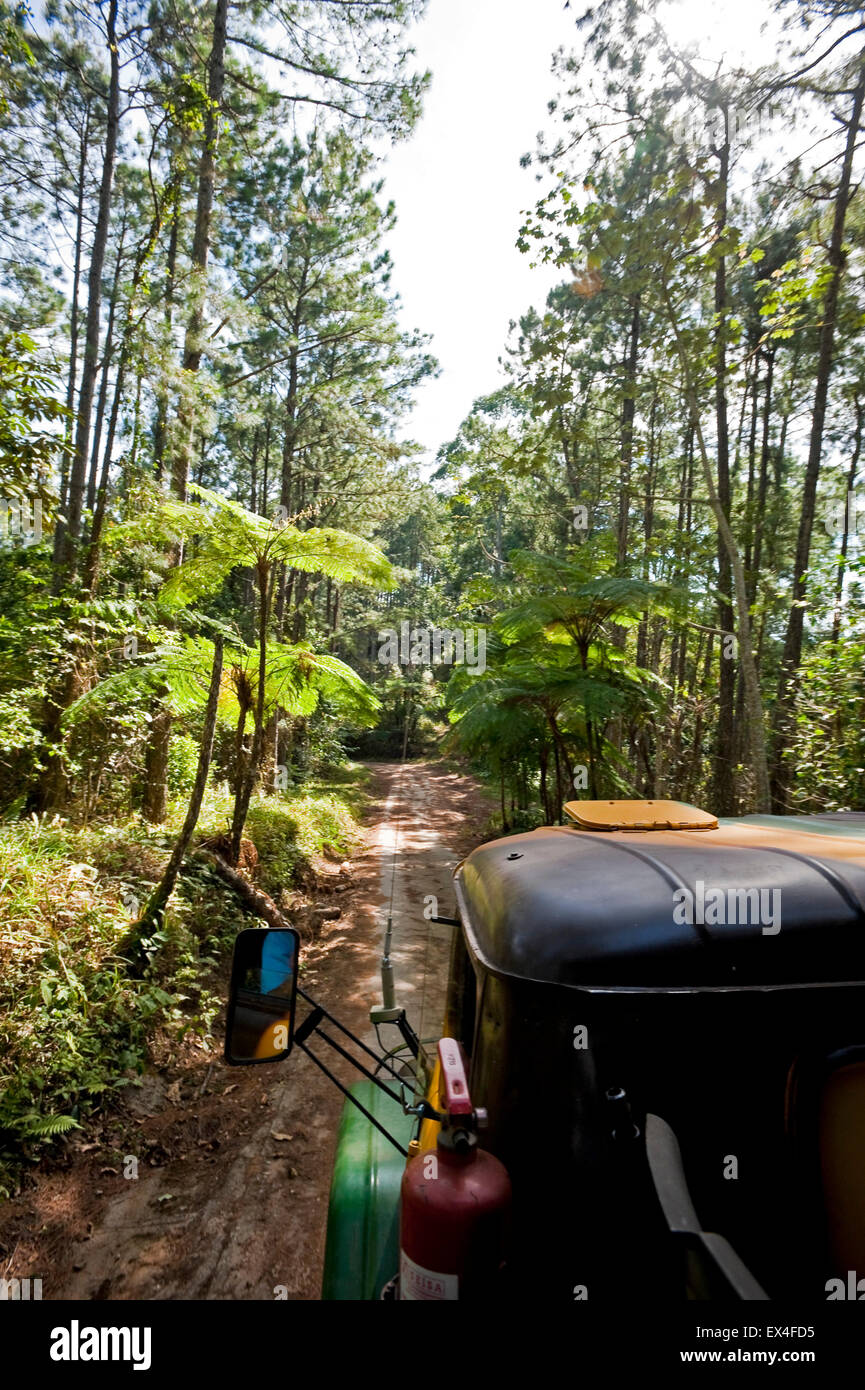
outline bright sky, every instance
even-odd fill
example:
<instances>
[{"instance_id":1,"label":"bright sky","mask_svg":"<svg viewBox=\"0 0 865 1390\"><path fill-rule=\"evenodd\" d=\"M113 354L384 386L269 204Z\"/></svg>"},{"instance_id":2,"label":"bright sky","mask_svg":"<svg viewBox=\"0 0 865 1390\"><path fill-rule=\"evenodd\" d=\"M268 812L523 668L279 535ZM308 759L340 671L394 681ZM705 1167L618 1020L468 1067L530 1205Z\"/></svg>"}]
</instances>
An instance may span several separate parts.
<instances>
[{"instance_id":1,"label":"bright sky","mask_svg":"<svg viewBox=\"0 0 865 1390\"><path fill-rule=\"evenodd\" d=\"M434 73L422 119L411 138L391 151L384 166L385 195L395 200L399 222L388 243L395 262L393 282L403 300L405 326L433 334L432 350L441 364L441 375L421 388L406 430L434 455L441 444L453 438L474 400L502 384L498 361L505 347L509 323L533 304L540 309L557 276L547 268L532 269L515 244L523 212L546 185L536 183L533 169L520 169L520 155L535 151L537 131L554 129L546 108L555 91L550 62L555 48L578 46L575 19L589 0L575 0L567 11L564 0L431 0L425 18L411 33L419 66ZM767 0L718 0L709 7L705 0L670 0L663 11L666 28L681 44L697 42L702 56L726 55L729 65L754 64L756 51L764 61L771 53L758 30L771 11Z\"/></svg>"}]
</instances>

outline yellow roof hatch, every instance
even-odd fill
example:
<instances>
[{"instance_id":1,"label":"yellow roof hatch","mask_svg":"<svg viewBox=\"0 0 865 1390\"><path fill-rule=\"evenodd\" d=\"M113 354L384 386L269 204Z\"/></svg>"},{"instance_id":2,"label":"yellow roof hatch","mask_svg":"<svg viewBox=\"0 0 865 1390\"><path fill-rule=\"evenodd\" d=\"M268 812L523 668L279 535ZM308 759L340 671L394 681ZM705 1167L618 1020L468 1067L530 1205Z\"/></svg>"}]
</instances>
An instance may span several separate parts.
<instances>
[{"instance_id":1,"label":"yellow roof hatch","mask_svg":"<svg viewBox=\"0 0 865 1390\"><path fill-rule=\"evenodd\" d=\"M564 809L569 820L581 830L705 830L719 828L716 816L685 803L669 800L639 800L615 799L601 801L579 800L566 803Z\"/></svg>"}]
</instances>

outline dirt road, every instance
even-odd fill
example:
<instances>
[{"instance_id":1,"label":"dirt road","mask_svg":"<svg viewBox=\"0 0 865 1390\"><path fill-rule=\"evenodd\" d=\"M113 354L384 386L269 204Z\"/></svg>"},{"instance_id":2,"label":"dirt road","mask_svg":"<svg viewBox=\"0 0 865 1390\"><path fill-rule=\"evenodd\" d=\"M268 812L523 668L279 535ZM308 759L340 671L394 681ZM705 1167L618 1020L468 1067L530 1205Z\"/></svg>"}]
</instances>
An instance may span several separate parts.
<instances>
[{"instance_id":1,"label":"dirt road","mask_svg":"<svg viewBox=\"0 0 865 1390\"><path fill-rule=\"evenodd\" d=\"M329 1182L342 1096L308 1059L297 1052L285 1064L237 1070L200 1056L180 1069L151 1074L122 1103L135 1116L138 1138L120 1163L104 1144L83 1147L70 1168L47 1174L0 1213L0 1275L42 1277L44 1299L317 1299L320 1291ZM373 797L363 846L352 862L351 887L336 898L343 912L303 955L302 986L367 1041L375 1042L368 1021L369 1005L380 1000L379 963L387 905L393 888L393 951L398 998L422 1037L435 1038L441 1018L451 928L437 927L423 917L424 898L435 895L440 913L453 916L452 869L475 844L489 815L489 803L473 782L435 763L373 764ZM332 1067L346 1083L356 1078L345 1063ZM318 1046L330 1066L335 1055Z\"/></svg>"}]
</instances>

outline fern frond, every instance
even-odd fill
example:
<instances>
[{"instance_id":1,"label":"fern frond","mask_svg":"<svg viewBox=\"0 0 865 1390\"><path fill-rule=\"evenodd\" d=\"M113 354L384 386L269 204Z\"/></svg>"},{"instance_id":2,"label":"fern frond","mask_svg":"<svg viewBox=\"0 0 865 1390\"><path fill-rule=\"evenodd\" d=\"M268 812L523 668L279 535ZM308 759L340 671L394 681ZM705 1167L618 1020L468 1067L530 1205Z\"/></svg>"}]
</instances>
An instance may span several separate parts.
<instances>
[{"instance_id":1,"label":"fern frond","mask_svg":"<svg viewBox=\"0 0 865 1390\"><path fill-rule=\"evenodd\" d=\"M53 1115L51 1116L41 1116L27 1117L21 1125L22 1132L26 1137L39 1138L51 1138L74 1129L81 1128L80 1124L73 1118L67 1115Z\"/></svg>"}]
</instances>

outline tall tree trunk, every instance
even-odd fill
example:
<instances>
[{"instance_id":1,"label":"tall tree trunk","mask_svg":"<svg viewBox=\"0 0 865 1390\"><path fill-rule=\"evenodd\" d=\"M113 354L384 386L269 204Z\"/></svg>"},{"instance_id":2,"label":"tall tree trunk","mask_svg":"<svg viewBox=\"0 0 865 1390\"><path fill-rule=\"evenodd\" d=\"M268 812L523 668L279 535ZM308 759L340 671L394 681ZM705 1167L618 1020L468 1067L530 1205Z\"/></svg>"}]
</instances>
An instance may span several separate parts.
<instances>
[{"instance_id":1,"label":"tall tree trunk","mask_svg":"<svg viewBox=\"0 0 865 1390\"><path fill-rule=\"evenodd\" d=\"M170 344L172 331L180 214L180 181L178 177L174 191L167 258L164 317L166 340ZM164 383L158 391L153 446L154 472L157 480L162 480L168 432L169 391Z\"/></svg>"},{"instance_id":2,"label":"tall tree trunk","mask_svg":"<svg viewBox=\"0 0 865 1390\"><path fill-rule=\"evenodd\" d=\"M258 777L265 731L264 722L267 652L267 631L272 585L272 572L267 560L261 560L257 568L257 579L259 594L259 659L257 695L255 709L255 725L251 753L245 766L235 798L231 831L231 861L236 866L239 857L242 834L251 797Z\"/></svg>"},{"instance_id":3,"label":"tall tree trunk","mask_svg":"<svg viewBox=\"0 0 865 1390\"><path fill-rule=\"evenodd\" d=\"M292 336L288 365L288 389L286 398L280 480L280 504L287 518L292 512L293 466L296 445L299 368L299 339L309 263L304 262L292 323ZM285 565L280 565L276 606L276 640L282 640L285 628L289 595L287 588L287 571Z\"/></svg>"},{"instance_id":4,"label":"tall tree trunk","mask_svg":"<svg viewBox=\"0 0 865 1390\"><path fill-rule=\"evenodd\" d=\"M759 410L759 354L756 349L752 352L753 368L744 395L746 401L750 397L750 421L747 456L748 460L744 526L744 564L749 607L753 612L756 584L753 565L755 538L757 496L759 489L757 478L757 430ZM734 761L736 765L746 760L745 737L747 732L744 717L744 686L740 666L737 672L735 699L735 734Z\"/></svg>"},{"instance_id":5,"label":"tall tree trunk","mask_svg":"<svg viewBox=\"0 0 865 1390\"><path fill-rule=\"evenodd\" d=\"M265 425L265 434L262 476L260 492L260 500L256 509L260 515L267 516L268 490L269 477L268 479L272 421L269 409Z\"/></svg>"},{"instance_id":6,"label":"tall tree trunk","mask_svg":"<svg viewBox=\"0 0 865 1390\"><path fill-rule=\"evenodd\" d=\"M775 352L771 347L766 354L766 364L767 368L765 384L759 478L755 511L751 582L749 590L749 600L752 607L756 601L760 583L765 517L769 478L770 430Z\"/></svg>"},{"instance_id":7,"label":"tall tree trunk","mask_svg":"<svg viewBox=\"0 0 865 1390\"><path fill-rule=\"evenodd\" d=\"M166 820L168 805L167 778L170 742L171 714L164 702L168 696L168 689L164 688L158 701L151 704L150 736L145 751L145 772L142 802L142 813L146 820L153 824L160 824Z\"/></svg>"},{"instance_id":8,"label":"tall tree trunk","mask_svg":"<svg viewBox=\"0 0 865 1390\"><path fill-rule=\"evenodd\" d=\"M773 725L772 801L775 810L782 812L789 807L791 773L788 756L793 737L797 674L802 652L807 576L821 462L828 391L832 369L838 302L845 261L843 242L847 210L850 201L853 160L860 128L865 92L865 64L863 60L854 92L840 179L834 202L833 222L828 257L831 272L823 305L808 460L804 482L795 557L791 601L780 671Z\"/></svg>"},{"instance_id":9,"label":"tall tree trunk","mask_svg":"<svg viewBox=\"0 0 865 1390\"><path fill-rule=\"evenodd\" d=\"M703 662L702 680L700 677L700 667L703 632L699 636L689 688L689 697L693 698L697 688L697 708L694 727L690 766L686 781L685 800L692 801L700 801L700 771L703 761L702 751L705 699L703 693L708 688L713 664L714 640L714 632L708 634Z\"/></svg>"},{"instance_id":10,"label":"tall tree trunk","mask_svg":"<svg viewBox=\"0 0 865 1390\"><path fill-rule=\"evenodd\" d=\"M119 57L116 38L117 0L110 0L107 27L110 73L105 144L96 223L88 277L88 306L85 333L85 346L76 423L74 448L65 500L65 520L59 523L59 534L55 533L53 551L55 562L53 585L55 593L59 592L65 579L74 579L83 506L93 401L98 365L102 279L108 233L119 124ZM77 671L74 665L59 677L43 702L43 739L48 749L33 801L42 811L60 804L67 796L67 780L60 747L62 714L75 696ZM74 369L71 363L68 392L74 392ZM76 288L75 326L77 343L77 292ZM87 154L82 148L82 166Z\"/></svg>"},{"instance_id":11,"label":"tall tree trunk","mask_svg":"<svg viewBox=\"0 0 865 1390\"><path fill-rule=\"evenodd\" d=\"M95 592L98 574L101 539L106 511L111 462L118 418L123 392L128 354L128 343L125 333L120 353L107 435L95 505L87 555L84 567L84 582L89 594Z\"/></svg>"},{"instance_id":12,"label":"tall tree trunk","mask_svg":"<svg viewBox=\"0 0 865 1390\"><path fill-rule=\"evenodd\" d=\"M101 539L106 511L110 469L120 407L122 402L126 369L131 351L135 304L145 268L158 241L162 223L161 209L157 206L147 236L137 249L121 342L105 449L96 495L87 554L83 570L85 585L89 593L95 592L97 582ZM139 438L141 378L139 374L136 401L132 451L129 463L130 472L134 471ZM154 755L153 764L154 770L167 766L167 742ZM151 728L151 739L169 737L160 724L157 729ZM101 431L98 427L95 433L94 453L91 468L95 469L97 448ZM155 804L166 805L167 789L163 788L162 792L156 795ZM106 339L106 353L109 349L114 306ZM100 403L100 414L104 409L104 399Z\"/></svg>"},{"instance_id":13,"label":"tall tree trunk","mask_svg":"<svg viewBox=\"0 0 865 1390\"><path fill-rule=\"evenodd\" d=\"M657 459L660 452L656 439L656 424L658 397L654 394L649 417L649 443L646 467L646 490L644 499L643 522L644 535L642 577L646 583L650 578L650 551L654 528L655 493L657 478ZM649 654L649 611L643 610L638 628L636 662L639 667L645 668L651 665Z\"/></svg>"},{"instance_id":14,"label":"tall tree trunk","mask_svg":"<svg viewBox=\"0 0 865 1390\"><path fill-rule=\"evenodd\" d=\"M749 595L752 591L752 567L755 517L755 496L757 489L757 466L756 462L759 384L759 354L755 353L752 376L747 390L751 400L750 424L748 446L748 465L745 506L744 529L744 561L748 585Z\"/></svg>"},{"instance_id":15,"label":"tall tree trunk","mask_svg":"<svg viewBox=\"0 0 865 1390\"><path fill-rule=\"evenodd\" d=\"M671 302L667 285L661 282L661 294L674 335L685 385L685 392L693 424L709 501L732 568L738 623L738 658L742 665L745 694L745 707L748 720L751 760L755 786L755 809L759 812L768 811L770 802L767 754L761 691L752 641L751 625L744 571L741 558L730 524L719 497L703 434L698 402L691 372L689 351L683 340L675 310Z\"/></svg>"},{"instance_id":16,"label":"tall tree trunk","mask_svg":"<svg viewBox=\"0 0 865 1390\"><path fill-rule=\"evenodd\" d=\"M717 466L717 492L719 504L728 524L731 516L731 492L727 406L727 361L726 346L728 303L726 257L719 255L715 265L714 304L716 325L714 351ZM729 815L734 812L735 712L736 663L725 655L725 645L722 639L720 646L719 684L712 792L712 808L716 814ZM719 529L717 540L718 586L718 625L724 633L734 632L732 568L727 546ZM716 234L720 239L726 226L730 148L728 107L723 103L719 108L723 121L723 142L718 152L719 168L717 181Z\"/></svg>"},{"instance_id":17,"label":"tall tree trunk","mask_svg":"<svg viewBox=\"0 0 865 1390\"><path fill-rule=\"evenodd\" d=\"M545 824L552 824L552 814L548 786L548 746L544 741L540 747L539 762L540 791Z\"/></svg>"},{"instance_id":18,"label":"tall tree trunk","mask_svg":"<svg viewBox=\"0 0 865 1390\"><path fill-rule=\"evenodd\" d=\"M622 574L626 573L629 537L630 486L633 459L633 444L636 401L636 380L640 335L640 295L635 293L630 300L631 316L627 350L624 364L624 397L621 410L620 441L621 452L619 486L619 504L617 534L617 573Z\"/></svg>"},{"instance_id":19,"label":"tall tree trunk","mask_svg":"<svg viewBox=\"0 0 865 1390\"><path fill-rule=\"evenodd\" d=\"M98 369L103 270L108 237L110 209L115 168L119 126L119 99L120 95L119 58L116 30L118 0L109 0L107 26L110 72L105 144L96 223L88 279L88 302L83 363L78 405L75 444L70 473L66 527L62 563L69 577L74 578L83 507L94 394Z\"/></svg>"},{"instance_id":20,"label":"tall tree trunk","mask_svg":"<svg viewBox=\"0 0 865 1390\"><path fill-rule=\"evenodd\" d=\"M854 492L863 442L863 422L865 422L865 409L860 398L856 396L854 403L856 415L856 424L854 434L854 444L846 481L844 520L841 546L836 574L833 619L831 641L833 650L837 650L839 644L845 579L851 522L855 530L856 524L856 514L851 517L848 504ZM836 732L840 737L840 712L836 711Z\"/></svg>"},{"instance_id":21,"label":"tall tree trunk","mask_svg":"<svg viewBox=\"0 0 865 1390\"><path fill-rule=\"evenodd\" d=\"M67 421L65 432L67 445L71 443L71 433L77 381L77 366L79 303L83 241L83 219L87 154L89 149L90 109L88 102L85 113L85 120L81 135L78 177L78 191L76 211L76 229L70 317L70 350L66 397ZM53 561L55 569L55 586L59 581L61 564L64 551L66 525L61 515L56 524L53 540ZM61 460L61 472L59 498L60 512L66 511L69 477L69 453L64 449Z\"/></svg>"},{"instance_id":22,"label":"tall tree trunk","mask_svg":"<svg viewBox=\"0 0 865 1390\"><path fill-rule=\"evenodd\" d=\"M126 229L126 210L124 209L119 236L117 255L109 302L108 317L103 348L101 376L93 432L93 438L87 487L86 508L92 513L94 507L98 482L101 440L108 395L108 386L114 347L114 330L119 291L119 285Z\"/></svg>"},{"instance_id":23,"label":"tall tree trunk","mask_svg":"<svg viewBox=\"0 0 865 1390\"><path fill-rule=\"evenodd\" d=\"M205 316L205 300L215 185L216 153L224 84L228 0L216 0L211 51L208 64L208 98L199 168L195 226L191 256L193 273L191 290L192 308L186 327L182 367L187 378L194 378L199 371L202 357ZM175 445L172 456L171 479L172 492L183 502L187 499L189 476L192 458L196 414L191 392L191 379L180 390ZM151 726L152 755L157 766L166 765L170 730L170 719L155 721ZM182 562L183 548L181 542L171 548L171 562L175 565ZM162 804L164 793L154 790L154 806ZM165 449L164 425L159 447Z\"/></svg>"},{"instance_id":24,"label":"tall tree trunk","mask_svg":"<svg viewBox=\"0 0 865 1390\"><path fill-rule=\"evenodd\" d=\"M641 325L641 302L639 293L629 299L631 314L627 346L622 365L624 378L622 403L620 415L620 447L616 574L623 575L627 572L631 491L631 477L633 464L634 423L636 407L636 383ZM611 622L610 632L613 645L620 650L624 650L627 638L627 630L623 625ZM613 721L608 740L617 750L621 750L623 738L623 721L619 716ZM591 778L594 796L595 769L591 746L591 726L589 726Z\"/></svg>"},{"instance_id":25,"label":"tall tree trunk","mask_svg":"<svg viewBox=\"0 0 865 1390\"><path fill-rule=\"evenodd\" d=\"M224 87L228 0L216 0L211 50L208 65L208 102L199 167L196 217L191 256L193 274L191 287L192 309L187 323L182 364L184 372L194 377L200 369L203 352L207 274L211 237L216 169L216 153ZM172 490L181 501L186 500L193 449L195 411L191 392L182 390L178 414L178 436L172 462Z\"/></svg>"},{"instance_id":26,"label":"tall tree trunk","mask_svg":"<svg viewBox=\"0 0 865 1390\"><path fill-rule=\"evenodd\" d=\"M564 799L561 767L558 743L555 734L554 721L550 715L550 725L553 732L553 748L556 783L556 802L554 818L557 825L561 822Z\"/></svg>"},{"instance_id":27,"label":"tall tree trunk","mask_svg":"<svg viewBox=\"0 0 865 1390\"><path fill-rule=\"evenodd\" d=\"M332 613L329 642L329 650L332 652L336 650L340 611L341 591L338 585L335 590Z\"/></svg>"}]
</instances>

